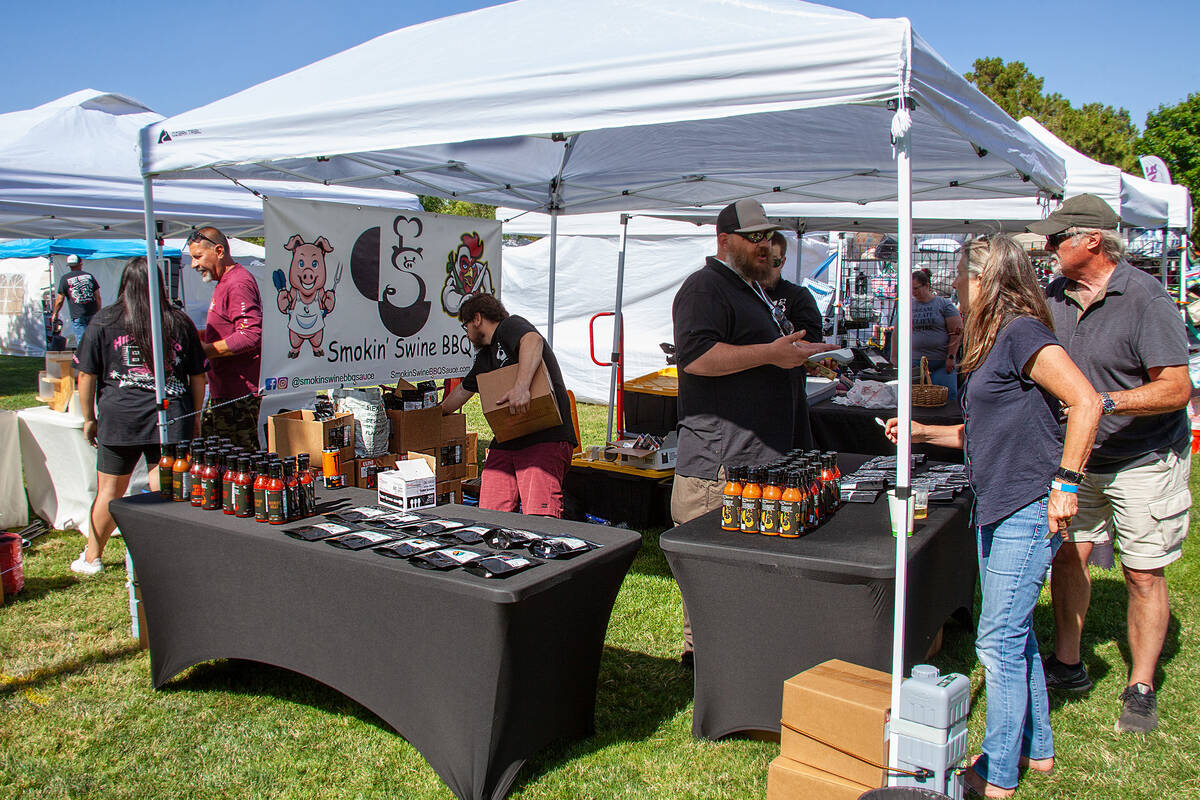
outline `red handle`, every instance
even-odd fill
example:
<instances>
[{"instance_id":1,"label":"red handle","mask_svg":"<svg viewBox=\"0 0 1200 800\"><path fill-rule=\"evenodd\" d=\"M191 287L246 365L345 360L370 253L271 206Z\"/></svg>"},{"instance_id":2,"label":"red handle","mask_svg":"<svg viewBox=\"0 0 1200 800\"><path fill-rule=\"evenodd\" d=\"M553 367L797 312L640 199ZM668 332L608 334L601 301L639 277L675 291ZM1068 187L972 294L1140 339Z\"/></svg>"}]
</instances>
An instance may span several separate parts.
<instances>
[{"instance_id":1,"label":"red handle","mask_svg":"<svg viewBox=\"0 0 1200 800\"><path fill-rule=\"evenodd\" d=\"M601 367L608 367L612 366L612 362L601 362L596 358L594 348L595 341L594 330L594 324L597 319L601 317L615 317L615 312L600 312L593 315L589 321L589 354L594 364Z\"/></svg>"}]
</instances>

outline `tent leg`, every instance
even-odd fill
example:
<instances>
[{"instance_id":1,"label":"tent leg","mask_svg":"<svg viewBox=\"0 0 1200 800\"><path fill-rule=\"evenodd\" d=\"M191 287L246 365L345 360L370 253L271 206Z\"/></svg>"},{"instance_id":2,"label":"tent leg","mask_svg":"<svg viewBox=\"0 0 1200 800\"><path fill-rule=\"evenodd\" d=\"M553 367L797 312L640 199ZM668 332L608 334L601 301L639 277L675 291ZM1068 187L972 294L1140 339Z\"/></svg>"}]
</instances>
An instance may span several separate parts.
<instances>
[{"instance_id":1,"label":"tent leg","mask_svg":"<svg viewBox=\"0 0 1200 800\"><path fill-rule=\"evenodd\" d=\"M898 192L898 321L897 367L899 371L898 392L899 421L896 460L897 475L896 496L908 504L911 490L911 425L912 419L911 344L912 322L912 199L910 149L911 133L906 130L895 138ZM903 679L906 608L908 513L903 513L895 548L894 615L892 661L891 709L900 709L900 687ZM895 730L890 730L889 765L893 770L897 765L899 738ZM897 784L894 770L889 777L889 785ZM903 109L898 114L908 115Z\"/></svg>"},{"instance_id":2,"label":"tent leg","mask_svg":"<svg viewBox=\"0 0 1200 800\"><path fill-rule=\"evenodd\" d=\"M1160 269L1163 289L1169 293L1168 284L1169 286L1169 271L1167 246L1168 242L1168 228L1164 227L1161 231L1162 235L1161 262Z\"/></svg>"},{"instance_id":3,"label":"tent leg","mask_svg":"<svg viewBox=\"0 0 1200 800\"><path fill-rule=\"evenodd\" d=\"M157 253L156 229L154 223L152 181L151 177L143 177L144 195L145 235L148 270L149 311L152 318L152 352L156 403L158 410L159 441L164 444L168 441L167 412L164 406L165 394L165 379L164 350L162 330L162 309L160 299L160 288Z\"/></svg>"},{"instance_id":4,"label":"tent leg","mask_svg":"<svg viewBox=\"0 0 1200 800\"><path fill-rule=\"evenodd\" d=\"M833 327L832 331L833 343L837 344L839 328L839 319L841 310L842 288L842 261L843 257L845 233L838 233L838 251L834 266L835 284L835 289L833 311Z\"/></svg>"},{"instance_id":5,"label":"tent leg","mask_svg":"<svg viewBox=\"0 0 1200 800\"><path fill-rule=\"evenodd\" d=\"M614 326L611 365L610 385L606 442L614 442L614 410L616 406L617 392L623 389L618 383L618 376L621 372L620 359L624 356L621 352L621 337L623 321L622 305L623 301L623 284L626 254L629 215L621 213L621 237L618 261L614 310ZM624 420L618 419L617 424L623 433Z\"/></svg>"},{"instance_id":6,"label":"tent leg","mask_svg":"<svg viewBox=\"0 0 1200 800\"><path fill-rule=\"evenodd\" d=\"M557 225L558 210L552 208L550 224L550 248L548 278L548 302L546 339L549 347L553 349L554 330L555 286L556 269Z\"/></svg>"}]
</instances>

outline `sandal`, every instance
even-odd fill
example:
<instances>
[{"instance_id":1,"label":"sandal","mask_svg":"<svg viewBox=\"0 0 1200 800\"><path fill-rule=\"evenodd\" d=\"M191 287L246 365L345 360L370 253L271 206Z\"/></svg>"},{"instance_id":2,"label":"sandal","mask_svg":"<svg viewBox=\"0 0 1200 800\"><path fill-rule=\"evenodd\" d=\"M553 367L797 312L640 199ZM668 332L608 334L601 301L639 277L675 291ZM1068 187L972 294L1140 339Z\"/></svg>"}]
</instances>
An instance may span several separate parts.
<instances>
[{"instance_id":1,"label":"sandal","mask_svg":"<svg viewBox=\"0 0 1200 800\"><path fill-rule=\"evenodd\" d=\"M1014 796L1016 789L1006 789L989 783L976 772L972 766L963 773L963 789L966 796L985 798L989 800L1003 800ZM979 785L971 782L972 775Z\"/></svg>"}]
</instances>

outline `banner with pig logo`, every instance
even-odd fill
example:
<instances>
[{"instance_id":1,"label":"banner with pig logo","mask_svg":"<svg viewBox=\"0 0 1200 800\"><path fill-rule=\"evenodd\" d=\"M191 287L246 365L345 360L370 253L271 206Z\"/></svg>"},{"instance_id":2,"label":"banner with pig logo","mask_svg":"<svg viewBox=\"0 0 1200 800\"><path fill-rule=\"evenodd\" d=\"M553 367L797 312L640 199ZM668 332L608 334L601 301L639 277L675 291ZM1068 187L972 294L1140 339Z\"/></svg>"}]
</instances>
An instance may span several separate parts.
<instances>
[{"instance_id":1,"label":"banner with pig logo","mask_svg":"<svg viewBox=\"0 0 1200 800\"><path fill-rule=\"evenodd\" d=\"M267 270L258 276L263 307L262 382L264 391L368 385L464 376L474 360L471 346L456 314L465 298L483 291L500 295L501 227L499 221L323 202L271 198L264 202Z\"/></svg>"}]
</instances>

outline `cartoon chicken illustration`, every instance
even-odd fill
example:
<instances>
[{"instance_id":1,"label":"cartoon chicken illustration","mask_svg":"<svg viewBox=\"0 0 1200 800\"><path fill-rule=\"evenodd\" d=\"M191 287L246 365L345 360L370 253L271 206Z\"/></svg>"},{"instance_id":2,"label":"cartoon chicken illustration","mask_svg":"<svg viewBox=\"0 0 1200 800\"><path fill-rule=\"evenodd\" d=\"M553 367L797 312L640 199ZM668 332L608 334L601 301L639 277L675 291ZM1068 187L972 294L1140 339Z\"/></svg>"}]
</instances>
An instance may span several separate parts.
<instances>
[{"instance_id":1,"label":"cartoon chicken illustration","mask_svg":"<svg viewBox=\"0 0 1200 800\"><path fill-rule=\"evenodd\" d=\"M488 262L481 260L484 250L484 245L482 239L477 232L460 235L460 243L456 249L449 252L446 264L446 278L441 298L443 308L448 315L455 316L466 298L476 294L494 292Z\"/></svg>"}]
</instances>

